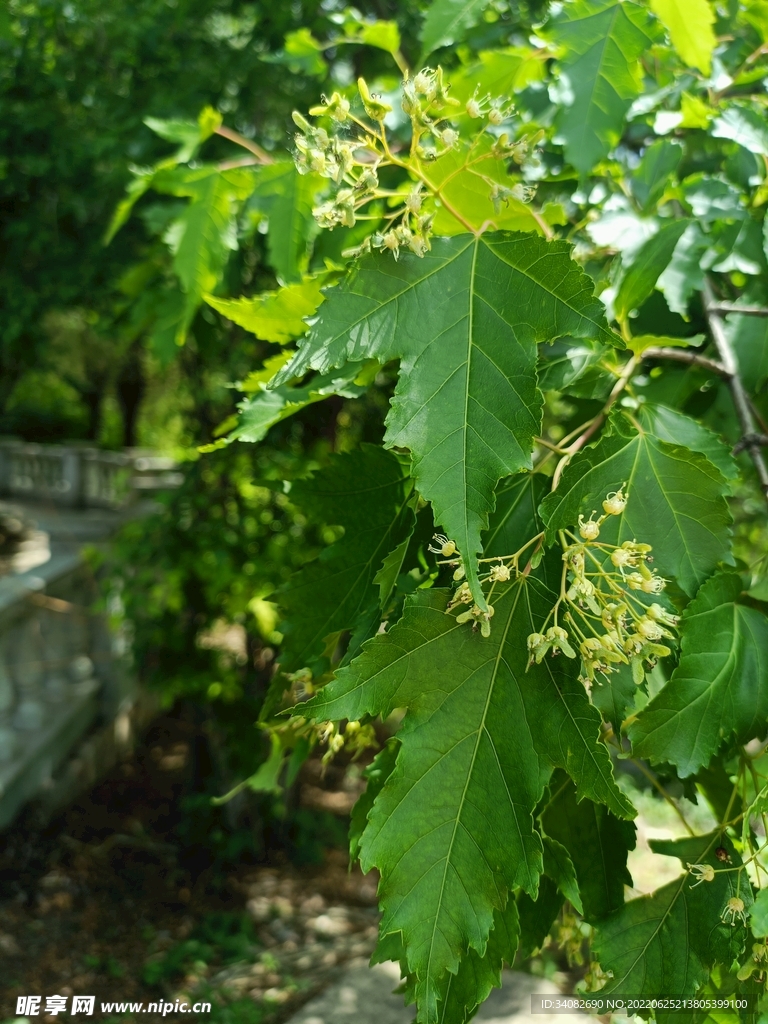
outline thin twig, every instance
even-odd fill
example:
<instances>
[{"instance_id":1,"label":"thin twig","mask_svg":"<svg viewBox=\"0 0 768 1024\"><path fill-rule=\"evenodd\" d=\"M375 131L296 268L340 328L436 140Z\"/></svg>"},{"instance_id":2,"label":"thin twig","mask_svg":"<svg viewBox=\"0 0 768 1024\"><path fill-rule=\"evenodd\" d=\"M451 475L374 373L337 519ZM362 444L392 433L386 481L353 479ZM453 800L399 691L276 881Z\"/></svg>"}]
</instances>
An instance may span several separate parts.
<instances>
[{"instance_id":1,"label":"thin twig","mask_svg":"<svg viewBox=\"0 0 768 1024\"><path fill-rule=\"evenodd\" d=\"M768 435L760 433L754 433L743 437L733 448L733 454L736 455L742 451L749 448L754 445L758 445L764 447L768 446Z\"/></svg>"},{"instance_id":2,"label":"thin twig","mask_svg":"<svg viewBox=\"0 0 768 1024\"><path fill-rule=\"evenodd\" d=\"M641 761L634 758L628 758L629 762L635 765L657 790L664 799L675 812L680 819L686 830L692 836L696 834L691 827L682 811L672 796L666 790L656 777Z\"/></svg>"},{"instance_id":3,"label":"thin twig","mask_svg":"<svg viewBox=\"0 0 768 1024\"><path fill-rule=\"evenodd\" d=\"M710 284L705 280L703 291L704 306L711 334L723 367L727 374L727 378L738 421L744 438L758 433L748 397L739 375L738 366L732 347L725 331L721 314L716 312L717 306ZM754 464L761 490L768 502L768 471L760 444L753 441L745 446Z\"/></svg>"},{"instance_id":4,"label":"thin twig","mask_svg":"<svg viewBox=\"0 0 768 1024\"><path fill-rule=\"evenodd\" d=\"M764 318L768 317L768 308L757 306L743 306L736 304L724 302L716 302L710 307L710 311L719 315L738 314L755 317L760 317Z\"/></svg>"},{"instance_id":5,"label":"thin twig","mask_svg":"<svg viewBox=\"0 0 768 1024\"><path fill-rule=\"evenodd\" d=\"M274 158L257 144L253 142L234 130L222 125L215 129L215 133L231 141L253 153L259 160L263 164L269 164L274 163Z\"/></svg>"},{"instance_id":6,"label":"thin twig","mask_svg":"<svg viewBox=\"0 0 768 1024\"><path fill-rule=\"evenodd\" d=\"M670 347L651 347L644 350L642 354L642 359L663 359L675 361L707 369L723 377L728 377L725 367L719 362L689 350Z\"/></svg>"}]
</instances>

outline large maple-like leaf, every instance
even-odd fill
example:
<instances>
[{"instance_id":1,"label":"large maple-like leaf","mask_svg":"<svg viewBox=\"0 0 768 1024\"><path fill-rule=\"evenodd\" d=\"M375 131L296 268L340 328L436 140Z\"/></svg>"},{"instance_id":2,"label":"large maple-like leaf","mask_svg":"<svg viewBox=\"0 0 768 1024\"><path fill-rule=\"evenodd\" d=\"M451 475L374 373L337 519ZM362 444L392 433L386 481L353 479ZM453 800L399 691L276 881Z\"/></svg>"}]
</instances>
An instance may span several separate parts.
<instances>
[{"instance_id":1,"label":"large maple-like leaf","mask_svg":"<svg viewBox=\"0 0 768 1024\"><path fill-rule=\"evenodd\" d=\"M391 630L369 642L358 657L302 709L302 714L321 720L356 719L406 708L397 763L376 799L360 841L361 865L381 870L382 934L402 932L408 973L415 976L421 1019L434 1022L448 972L455 972L468 947L483 956L495 911L505 907L510 889L518 886L535 895L542 866L542 846L531 817L553 767L562 767L574 778L579 794L606 804L618 814L630 818L634 810L614 784L607 750L598 740L599 718L577 680L575 663L553 658L527 670L526 638L550 607L554 596L538 580L529 578L510 583L494 601L493 631L487 640L445 612L445 592L419 592L408 601L402 619Z\"/></svg>"},{"instance_id":2,"label":"large maple-like leaf","mask_svg":"<svg viewBox=\"0 0 768 1024\"><path fill-rule=\"evenodd\" d=\"M546 32L554 42L565 48L560 63L561 106L556 123L559 134L564 140L567 160L580 172L586 173L618 143L628 109L642 89L642 76L639 58L649 45L648 14L637 3L610 0L578 0L563 7Z\"/></svg>"},{"instance_id":3,"label":"large maple-like leaf","mask_svg":"<svg viewBox=\"0 0 768 1024\"><path fill-rule=\"evenodd\" d=\"M739 897L748 910L753 901L752 891L746 872L719 871L711 881L693 887L695 880L689 872L648 895L629 901L619 910L597 923L593 948L603 970L613 974L600 995L620 994L625 997L653 997L674 995L677 999L693 996L708 976L708 969L717 963L729 965L744 948L746 931L739 921L736 928L721 918L729 898ZM734 867L742 863L725 832L674 841L650 841L655 852L679 858L685 865L700 864L722 869L722 864L714 854L720 845L725 848ZM658 1021L674 1021L682 1018L659 1010L655 1016ZM636 1011L646 1018L652 1013L651 1008Z\"/></svg>"},{"instance_id":4,"label":"large maple-like leaf","mask_svg":"<svg viewBox=\"0 0 768 1024\"><path fill-rule=\"evenodd\" d=\"M411 450L414 476L421 494L432 502L436 520L459 546L477 604L486 606L475 572L481 531L486 527L498 479L530 466L533 438L540 424L541 398L536 385L536 344L566 334L613 343L617 338L607 328L601 303L594 297L592 283L571 258L569 245L526 234L495 232L480 236L464 235L435 240L432 250L423 259L404 253L397 262L386 253L367 256L340 286L328 290L314 326L291 362L274 378L277 385L312 368L324 371L349 361L372 357L382 362L400 357L400 377L387 421L386 444Z\"/></svg>"},{"instance_id":5,"label":"large maple-like leaf","mask_svg":"<svg viewBox=\"0 0 768 1024\"><path fill-rule=\"evenodd\" d=\"M564 473L557 489L543 501L541 511L550 540L554 540L558 530L573 527L581 512L588 517L606 495L624 485L630 497L622 515L605 524L600 537L618 542L635 539L652 545L655 564L662 576L673 577L684 592L691 595L723 559L729 558L730 516L724 496L726 482L719 470L704 456L687 448L662 441L639 425L620 415L613 419L610 431L596 444L575 457Z\"/></svg>"},{"instance_id":6,"label":"large maple-like leaf","mask_svg":"<svg viewBox=\"0 0 768 1024\"><path fill-rule=\"evenodd\" d=\"M640 714L628 731L635 753L654 761L675 764L681 777L692 775L707 764L726 740L734 737L741 743L766 734L768 715L768 618L759 610L740 603L743 586L739 573L727 570L717 574L704 584L684 615L681 627L681 658L669 681Z\"/></svg>"}]
</instances>

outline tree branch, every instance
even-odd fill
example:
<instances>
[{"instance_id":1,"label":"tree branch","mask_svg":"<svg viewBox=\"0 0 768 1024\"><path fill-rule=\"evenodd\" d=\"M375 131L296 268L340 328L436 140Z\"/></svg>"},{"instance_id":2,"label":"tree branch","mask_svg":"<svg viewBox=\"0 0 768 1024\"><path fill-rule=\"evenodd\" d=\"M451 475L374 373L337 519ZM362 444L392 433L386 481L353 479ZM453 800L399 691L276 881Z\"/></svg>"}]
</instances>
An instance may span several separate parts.
<instances>
[{"instance_id":1,"label":"tree branch","mask_svg":"<svg viewBox=\"0 0 768 1024\"><path fill-rule=\"evenodd\" d=\"M752 435L758 434L748 397L740 378L736 358L724 328L720 306L715 299L709 282L705 280L703 291L704 307L713 341L726 375L735 409L744 439L748 441L745 447L749 454L755 467L761 489L768 502L768 473L761 446Z\"/></svg>"},{"instance_id":2,"label":"tree branch","mask_svg":"<svg viewBox=\"0 0 768 1024\"><path fill-rule=\"evenodd\" d=\"M666 359L700 367L711 371L722 377L728 379L729 375L722 363L689 350L670 347L650 347L642 352L642 359Z\"/></svg>"},{"instance_id":3,"label":"tree branch","mask_svg":"<svg viewBox=\"0 0 768 1024\"><path fill-rule=\"evenodd\" d=\"M710 312L720 315L735 314L737 313L746 316L761 317L765 318L768 317L768 308L757 306L741 306L737 304L724 302L716 302L710 308Z\"/></svg>"}]
</instances>

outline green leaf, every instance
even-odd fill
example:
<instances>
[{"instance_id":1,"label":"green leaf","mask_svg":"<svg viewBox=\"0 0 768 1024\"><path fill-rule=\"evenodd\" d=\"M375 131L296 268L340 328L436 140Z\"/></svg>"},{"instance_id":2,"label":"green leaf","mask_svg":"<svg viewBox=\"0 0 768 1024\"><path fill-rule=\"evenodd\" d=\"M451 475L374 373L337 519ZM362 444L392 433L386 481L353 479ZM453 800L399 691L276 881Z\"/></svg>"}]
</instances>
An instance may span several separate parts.
<instances>
[{"instance_id":1,"label":"green leaf","mask_svg":"<svg viewBox=\"0 0 768 1024\"><path fill-rule=\"evenodd\" d=\"M650 213L669 186L683 156L683 149L680 144L666 140L658 140L645 151L639 165L630 178L630 187L641 208L643 213Z\"/></svg>"},{"instance_id":2,"label":"green leaf","mask_svg":"<svg viewBox=\"0 0 768 1024\"><path fill-rule=\"evenodd\" d=\"M563 897L554 881L547 876L542 876L536 901L523 891L518 892L517 901L520 924L520 945L519 952L522 960L527 960L542 947L563 904Z\"/></svg>"},{"instance_id":3,"label":"green leaf","mask_svg":"<svg viewBox=\"0 0 768 1024\"><path fill-rule=\"evenodd\" d=\"M604 677L601 681L596 677L596 685L592 687L591 697L592 703L599 710L605 722L610 722L617 736L620 734L622 725L626 719L628 711L634 707L639 687L635 684L630 666L617 664L616 669L609 677Z\"/></svg>"},{"instance_id":4,"label":"green leaf","mask_svg":"<svg viewBox=\"0 0 768 1024\"><path fill-rule=\"evenodd\" d=\"M650 347L687 347L700 345L706 339L702 333L686 337L679 337L648 335L638 335L627 340L627 347L637 355L641 355Z\"/></svg>"},{"instance_id":5,"label":"green leaf","mask_svg":"<svg viewBox=\"0 0 768 1024\"><path fill-rule=\"evenodd\" d=\"M509 96L544 78L546 51L539 48L515 46L499 49L481 51L476 62L451 74L451 96L463 103L472 97L477 89L478 95Z\"/></svg>"},{"instance_id":6,"label":"green leaf","mask_svg":"<svg viewBox=\"0 0 768 1024\"><path fill-rule=\"evenodd\" d=\"M538 514L538 506L548 488L548 479L540 474L523 474L503 480L496 489L496 506L490 517L489 527L484 539L484 550L487 557L511 555L543 529Z\"/></svg>"},{"instance_id":7,"label":"green leaf","mask_svg":"<svg viewBox=\"0 0 768 1024\"><path fill-rule=\"evenodd\" d=\"M617 339L605 326L601 303L592 294L592 283L571 259L568 244L532 236L498 232L477 237L465 235L436 240L424 259L404 253L397 262L385 253L365 257L342 284L326 292L326 299L307 338L300 342L296 358L274 379L277 384L312 367L322 371L367 356L383 362L400 357L400 376L387 420L386 445L410 449L419 493L432 502L436 521L458 545L477 604L486 606L477 578L476 557L494 500L493 491L499 478L530 467L533 438L539 427L541 404L535 373L537 343L567 333L576 338L595 337L609 344Z\"/></svg>"},{"instance_id":8,"label":"green leaf","mask_svg":"<svg viewBox=\"0 0 768 1024\"><path fill-rule=\"evenodd\" d=\"M628 0L618 3L613 0L577 0L569 4L547 25L547 35L564 50L560 60L559 111L555 122L558 134L564 140L567 161L582 174L589 172L619 142L628 108L641 91L642 77L639 59L650 43L647 13L642 7Z\"/></svg>"},{"instance_id":9,"label":"green leaf","mask_svg":"<svg viewBox=\"0 0 768 1024\"><path fill-rule=\"evenodd\" d=\"M707 458L684 447L660 440L644 430L634 431L622 414L612 419L610 432L574 458L565 471L557 489L544 500L540 509L551 543L559 530L575 526L581 513L588 517L607 494L626 484L629 497L625 513L611 519L616 523L616 543L634 539L653 545L654 565L664 577L673 577L684 592L690 596L715 569L720 561L729 557L730 515L724 496L725 482L720 472ZM601 532L608 540L611 523L606 523Z\"/></svg>"},{"instance_id":10,"label":"green leaf","mask_svg":"<svg viewBox=\"0 0 768 1024\"><path fill-rule=\"evenodd\" d=\"M544 867L545 874L553 880L564 897L569 900L574 907L579 913L583 913L583 907L573 864L566 848L548 835L543 835Z\"/></svg>"},{"instance_id":11,"label":"green leaf","mask_svg":"<svg viewBox=\"0 0 768 1024\"><path fill-rule=\"evenodd\" d=\"M267 238L267 246L270 264L275 271L281 283L300 282L307 267L310 240L314 237L316 227L312 214L315 195L322 186L322 179L312 174L300 175L292 162L287 160L260 167L256 173L256 184L250 203L253 208L267 215L269 222Z\"/></svg>"},{"instance_id":12,"label":"green leaf","mask_svg":"<svg viewBox=\"0 0 768 1024\"><path fill-rule=\"evenodd\" d=\"M305 384L298 386L287 384L268 391L265 385L285 363L285 354L266 361L264 371L251 374L243 383L243 389L256 391L253 397L247 398L238 404L239 415L238 426L228 435L228 441L238 440L255 444L265 437L271 427L307 407L332 395L339 395L349 398L358 398L369 389L371 363L350 363L338 370L332 370L324 374L313 375Z\"/></svg>"},{"instance_id":13,"label":"green leaf","mask_svg":"<svg viewBox=\"0 0 768 1024\"><path fill-rule=\"evenodd\" d=\"M768 127L766 123L764 113L759 113L750 107L742 105L732 104L714 122L711 128L711 133L714 137L729 139L737 143L749 151L753 153L768 157Z\"/></svg>"},{"instance_id":14,"label":"green leaf","mask_svg":"<svg viewBox=\"0 0 768 1024\"><path fill-rule=\"evenodd\" d=\"M394 769L399 745L396 740L390 739L374 758L363 774L366 781L366 788L353 807L350 822L350 862L355 863L359 857L361 836L367 824L368 816L378 795Z\"/></svg>"},{"instance_id":15,"label":"green leaf","mask_svg":"<svg viewBox=\"0 0 768 1024\"><path fill-rule=\"evenodd\" d=\"M204 296L205 301L225 317L254 334L262 340L283 344L304 334L308 328L304 320L315 313L323 299L320 278L308 278L304 282L289 285L276 292L269 292L249 298L223 299L208 295Z\"/></svg>"},{"instance_id":16,"label":"green leaf","mask_svg":"<svg viewBox=\"0 0 768 1024\"><path fill-rule=\"evenodd\" d=\"M374 22L361 22L357 34L364 44L384 50L392 54L399 52L401 41L397 22L378 20Z\"/></svg>"},{"instance_id":17,"label":"green leaf","mask_svg":"<svg viewBox=\"0 0 768 1024\"><path fill-rule=\"evenodd\" d=\"M418 978L419 1002L425 1020L434 1020L443 974L455 971L468 946L482 954L495 911L504 906L510 889L518 886L535 895L542 866L542 846L531 817L552 767L561 767L573 775L580 795L603 801L622 816L633 816L633 808L614 785L607 751L597 740L599 717L575 677L576 665L566 659L550 659L527 671L526 638L552 603L553 595L531 576L499 589L491 635L487 640L445 613L446 593L421 590L407 600L402 620L366 644L362 654L302 708L302 714L318 720L358 719L404 707L407 712L399 734L401 745L396 768L376 800L360 844L363 870L377 867L381 871L382 933L403 932L408 972Z\"/></svg>"},{"instance_id":18,"label":"green leaf","mask_svg":"<svg viewBox=\"0 0 768 1024\"><path fill-rule=\"evenodd\" d=\"M706 456L711 463L716 466L727 480L734 481L739 477L739 470L729 448L721 438L711 430L689 416L674 409L661 405L647 403L642 405L638 413L638 420L646 430L660 440L679 445Z\"/></svg>"},{"instance_id":19,"label":"green leaf","mask_svg":"<svg viewBox=\"0 0 768 1024\"><path fill-rule=\"evenodd\" d=\"M446 991L441 1001L441 1009L438 1015L439 1024L466 1024L494 987L501 987L501 974L504 963L513 963L518 947L520 935L520 924L517 903L510 897L504 910L495 912L493 924L484 956L480 956L474 949L470 949L462 960L456 974L448 974Z\"/></svg>"},{"instance_id":20,"label":"green leaf","mask_svg":"<svg viewBox=\"0 0 768 1024\"><path fill-rule=\"evenodd\" d=\"M755 393L760 390L768 379L768 318L729 314L726 323L726 330L737 360L741 377L751 392Z\"/></svg>"},{"instance_id":21,"label":"green leaf","mask_svg":"<svg viewBox=\"0 0 768 1024\"><path fill-rule=\"evenodd\" d=\"M671 311L679 314L687 320L689 301L693 293L700 291L703 286L705 273L702 264L702 258L710 245L710 241L696 222L690 224L677 243L671 259L657 281L657 286L664 296Z\"/></svg>"},{"instance_id":22,"label":"green leaf","mask_svg":"<svg viewBox=\"0 0 768 1024\"><path fill-rule=\"evenodd\" d=\"M283 49L275 53L262 55L261 59L265 62L285 66L294 74L300 74L317 77L325 77L328 70L327 64L322 55L323 45L313 37L309 28L304 27L286 34Z\"/></svg>"},{"instance_id":23,"label":"green leaf","mask_svg":"<svg viewBox=\"0 0 768 1024\"><path fill-rule=\"evenodd\" d=\"M617 318L624 319L634 309L639 308L652 292L661 274L668 264L679 241L689 224L687 220L681 218L674 221L664 224L656 234L642 245L622 277L614 303Z\"/></svg>"},{"instance_id":24,"label":"green leaf","mask_svg":"<svg viewBox=\"0 0 768 1024\"><path fill-rule=\"evenodd\" d=\"M696 67L706 76L710 75L712 53L716 44L716 39L713 27L715 19L715 13L708 0L650 0L650 7L668 31L672 44L683 62L690 67Z\"/></svg>"},{"instance_id":25,"label":"green leaf","mask_svg":"<svg viewBox=\"0 0 768 1024\"><path fill-rule=\"evenodd\" d=\"M395 588L398 577L401 572L411 539L413 529L403 539L385 558L381 567L374 578L374 582L379 589L379 607L385 609Z\"/></svg>"},{"instance_id":26,"label":"green leaf","mask_svg":"<svg viewBox=\"0 0 768 1024\"><path fill-rule=\"evenodd\" d=\"M144 123L156 134L167 141L179 143L181 147L173 157L175 163L187 163L196 155L197 151L204 141L212 135L222 125L222 114L208 105L201 112L197 121L175 120L166 120L150 117L144 118Z\"/></svg>"},{"instance_id":27,"label":"green leaf","mask_svg":"<svg viewBox=\"0 0 768 1024\"><path fill-rule=\"evenodd\" d=\"M750 924L753 935L757 938L765 938L768 934L768 889L761 889L757 894L753 905L750 912Z\"/></svg>"},{"instance_id":28,"label":"green leaf","mask_svg":"<svg viewBox=\"0 0 768 1024\"><path fill-rule=\"evenodd\" d=\"M572 782L559 773L553 779L550 787L554 794L543 815L542 821L545 831L567 851L572 862L583 906L583 911L571 900L589 922L596 921L624 905L624 887L633 885L627 866L628 853L635 848L635 826L630 822L622 821L602 806L587 799L577 802L576 792Z\"/></svg>"},{"instance_id":29,"label":"green leaf","mask_svg":"<svg viewBox=\"0 0 768 1024\"><path fill-rule=\"evenodd\" d=\"M434 0L427 12L420 34L424 56L428 55L438 48L461 42L468 32L478 21L491 0Z\"/></svg>"},{"instance_id":30,"label":"green leaf","mask_svg":"<svg viewBox=\"0 0 768 1024\"><path fill-rule=\"evenodd\" d=\"M329 466L307 480L298 481L291 489L292 500L316 521L345 527L344 536L321 553L320 557L297 572L277 597L287 619L280 629L286 634L279 660L282 671L289 672L309 665L321 655L327 638L353 627L359 615L379 600L375 578L384 557L412 530L413 514L410 503L413 489L404 460L372 445L365 445L358 451L333 457Z\"/></svg>"},{"instance_id":31,"label":"green leaf","mask_svg":"<svg viewBox=\"0 0 768 1024\"><path fill-rule=\"evenodd\" d=\"M613 971L613 976L601 991L603 997L615 993L631 997L653 997L666 993L680 998L693 996L705 981L710 967L717 963L728 965L743 951L747 930L740 923L733 927L721 920L728 899L738 896L748 910L752 903L752 892L746 872L719 872L713 881L694 886L695 880L687 873L647 896L631 900L609 917L596 923L593 950L604 971ZM735 867L742 862L727 836L719 832L675 841L650 841L653 851L680 858L684 864L708 864L716 869L723 867L713 853L719 845L725 846Z\"/></svg>"},{"instance_id":32,"label":"green leaf","mask_svg":"<svg viewBox=\"0 0 768 1024\"><path fill-rule=\"evenodd\" d=\"M692 775L707 764L724 743L733 737L740 743L765 735L768 712L768 620L762 612L738 603L744 587L740 574L724 570L705 583L684 614L681 626L681 658L669 681L638 716L628 730L636 755L675 764L681 777Z\"/></svg>"},{"instance_id":33,"label":"green leaf","mask_svg":"<svg viewBox=\"0 0 768 1024\"><path fill-rule=\"evenodd\" d=\"M250 169L238 168L222 171L215 167L207 166L185 171L183 175L168 176L162 180L155 179L154 187L177 196L189 197L191 201L181 216L172 222L164 237L174 255L173 266L187 297L184 318L176 337L177 344L183 344L188 329L205 293L214 291L222 276L231 251L236 248L235 220L241 204L253 189L253 174Z\"/></svg>"}]
</instances>

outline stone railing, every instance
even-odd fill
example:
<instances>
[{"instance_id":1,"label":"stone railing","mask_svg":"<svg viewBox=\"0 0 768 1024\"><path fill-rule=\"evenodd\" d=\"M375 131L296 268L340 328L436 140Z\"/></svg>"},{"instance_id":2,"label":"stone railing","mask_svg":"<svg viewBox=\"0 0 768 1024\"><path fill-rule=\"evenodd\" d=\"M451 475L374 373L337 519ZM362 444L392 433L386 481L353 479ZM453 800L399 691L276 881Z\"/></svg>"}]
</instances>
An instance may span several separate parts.
<instances>
[{"instance_id":1,"label":"stone railing","mask_svg":"<svg viewBox=\"0 0 768 1024\"><path fill-rule=\"evenodd\" d=\"M50 814L109 768L129 742L135 720L146 716L151 705L138 691L128 664L125 638L109 628L106 615L99 611L100 589L89 561L82 556L83 544L103 546L124 522L150 512L154 505L141 498L160 488L179 485L180 476L170 461L145 452L99 452L85 448L0 442L0 488L11 500L10 515L27 523L26 535L14 554L2 558L4 574L0 576L0 829L5 828L31 799Z\"/></svg>"},{"instance_id":2,"label":"stone railing","mask_svg":"<svg viewBox=\"0 0 768 1024\"><path fill-rule=\"evenodd\" d=\"M173 460L140 450L106 451L79 445L45 445L6 440L0 442L0 494L15 500L41 502L73 508L98 508L117 509L126 507L139 496L155 489L179 486L182 478L176 468Z\"/></svg>"}]
</instances>

